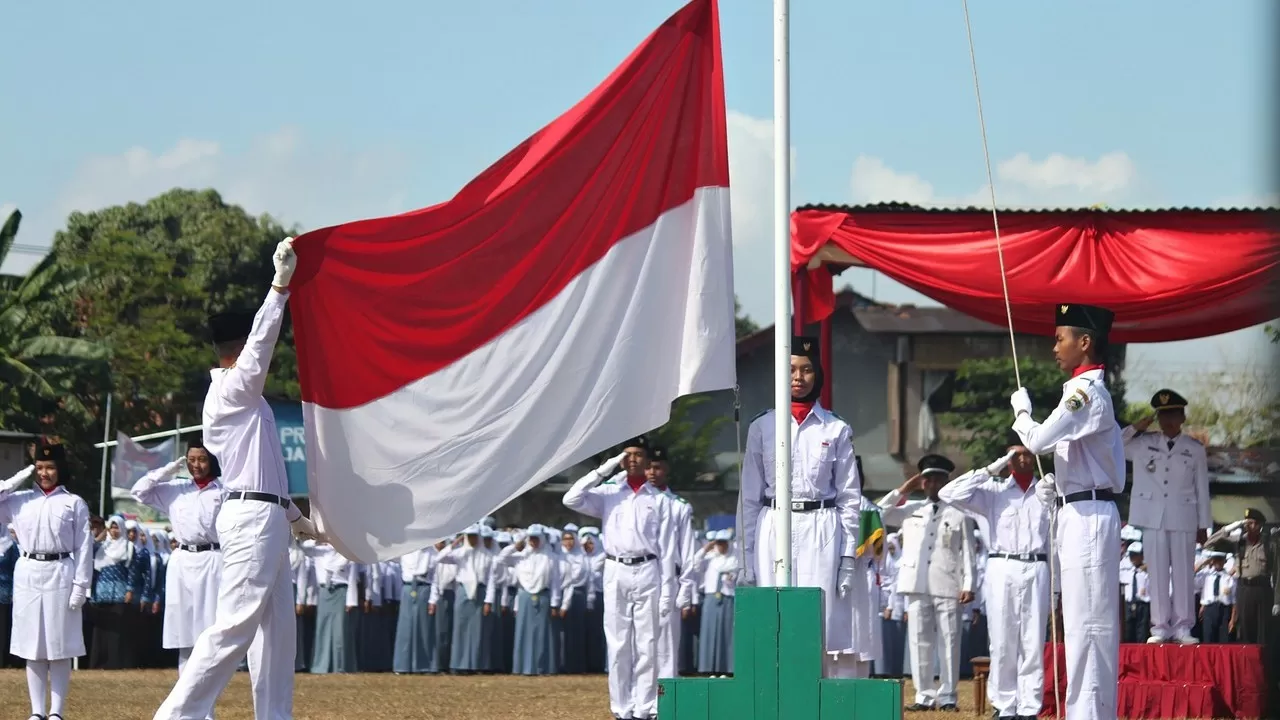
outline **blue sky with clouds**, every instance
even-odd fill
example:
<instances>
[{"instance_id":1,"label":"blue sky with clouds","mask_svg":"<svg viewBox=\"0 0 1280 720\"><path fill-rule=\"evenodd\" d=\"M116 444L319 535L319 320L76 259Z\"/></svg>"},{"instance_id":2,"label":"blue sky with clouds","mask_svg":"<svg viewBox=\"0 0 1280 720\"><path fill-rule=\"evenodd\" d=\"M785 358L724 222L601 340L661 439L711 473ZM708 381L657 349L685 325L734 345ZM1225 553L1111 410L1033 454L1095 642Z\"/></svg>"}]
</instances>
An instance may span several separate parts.
<instances>
[{"instance_id":1,"label":"blue sky with clouds","mask_svg":"<svg viewBox=\"0 0 1280 720\"><path fill-rule=\"evenodd\" d=\"M176 185L217 188L232 202L307 227L402 211L443 201L483 168L589 91L681 2L579 0L431 2L386 1L359 6L342 2L219 3L217 7L175 3L84 4L71 13L53 3L23 3L7 10L7 39L0 47L5 112L0 114L0 206L24 210L23 254L12 257L3 270L19 272L36 260L69 212L146 199ZM1271 203L1269 109L1269 43L1276 5L1266 0L1019 3L976 0L970 3L998 196L1004 205L1208 206ZM960 0L882 3L806 0L792 3L793 197L796 203L898 200L945 204L981 199L985 178ZM748 313L767 323L771 314L769 238L772 172L771 1L721 0L734 201L737 287ZM1131 379L1137 394L1206 367L1262 367L1272 358L1258 330L1187 343L1132 348ZM928 300L881 277L873 283L878 300L927 304ZM846 275L857 290L872 292L872 273L860 270Z\"/></svg>"}]
</instances>

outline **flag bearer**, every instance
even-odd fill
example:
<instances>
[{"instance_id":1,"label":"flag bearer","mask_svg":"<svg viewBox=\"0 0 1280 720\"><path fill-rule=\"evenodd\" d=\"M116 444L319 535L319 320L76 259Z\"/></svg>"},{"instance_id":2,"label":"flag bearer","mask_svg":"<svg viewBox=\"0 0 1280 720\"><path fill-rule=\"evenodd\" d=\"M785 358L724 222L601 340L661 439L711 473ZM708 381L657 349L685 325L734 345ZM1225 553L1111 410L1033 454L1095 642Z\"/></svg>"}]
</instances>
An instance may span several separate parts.
<instances>
[{"instance_id":1,"label":"flag bearer","mask_svg":"<svg viewBox=\"0 0 1280 720\"><path fill-rule=\"evenodd\" d=\"M42 443L35 448L34 463L0 484L0 523L12 523L20 553L14 572L13 601L13 626L9 652L26 661L26 674L32 715L40 720L61 718L70 683L72 660L85 654L82 611L92 579L93 539L89 529L89 513L85 501L64 488L70 477L63 445ZM20 491L16 489L34 472L34 488Z\"/></svg>"},{"instance_id":2,"label":"flag bearer","mask_svg":"<svg viewBox=\"0 0 1280 720\"><path fill-rule=\"evenodd\" d=\"M855 562L861 504L861 480L857 469L850 425L817 402L824 379L817 340L810 337L793 338L791 362L792 472L791 478L792 584L798 587L816 587L824 590L824 677L852 677L856 672L857 654L844 652L852 645L852 612L848 595L855 583ZM775 457L777 448L774 409L759 415L749 426L740 490L743 522L742 537L745 557L744 578L747 585L775 586Z\"/></svg>"},{"instance_id":3,"label":"flag bearer","mask_svg":"<svg viewBox=\"0 0 1280 720\"><path fill-rule=\"evenodd\" d=\"M1140 420L1122 431L1126 458L1134 463L1129 523L1141 529L1143 547L1151 582L1151 624L1149 642L1157 643L1169 641L1190 645L1198 642L1191 632L1196 619L1196 609L1192 606L1195 587L1193 572L1196 540L1204 540L1212 526L1206 451L1201 442L1181 432L1187 400L1173 390L1161 389L1152 397L1151 404L1156 414ZM1159 432L1146 432L1153 421L1158 422Z\"/></svg>"},{"instance_id":4,"label":"flag bearer","mask_svg":"<svg viewBox=\"0 0 1280 720\"><path fill-rule=\"evenodd\" d=\"M1067 720L1114 719L1117 715L1119 635L1115 627L1119 615L1118 594L1109 589L1119 587L1120 519L1113 497L1125 488L1124 448L1110 395L1104 383L1104 347L1115 315L1098 307L1066 303L1057 305L1054 356L1061 369L1072 377L1064 383L1062 399L1042 423L1033 419L1031 398L1023 387L1010 397L1015 416L1013 427L1032 454L1055 453L1056 478L1051 473L1036 484L1043 501L1058 503L1056 545L1061 573L1061 597L1067 677L1066 714Z\"/></svg>"},{"instance_id":5,"label":"flag bearer","mask_svg":"<svg viewBox=\"0 0 1280 720\"><path fill-rule=\"evenodd\" d=\"M603 602L611 710L616 717L646 720L657 714L658 634L661 624L673 611L675 600L669 579L674 577L678 550L671 541L673 516L670 499L648 482L644 472L648 463L647 442L641 437L629 442L618 455L577 481L564 496L563 503L569 509L601 519L605 557ZM622 472L614 474L621 465Z\"/></svg>"},{"instance_id":6,"label":"flag bearer","mask_svg":"<svg viewBox=\"0 0 1280 720\"><path fill-rule=\"evenodd\" d=\"M898 592L905 595L915 700L908 710L956 710L960 662L960 606L974 598L976 563L972 520L940 498L940 490L947 482L955 465L944 456L931 454L921 458L917 466L919 473L878 501L885 524L900 526L903 548L898 573ZM909 501L906 497L917 489L923 489L928 499ZM935 650L939 661L940 684L935 681L934 665Z\"/></svg>"}]
</instances>

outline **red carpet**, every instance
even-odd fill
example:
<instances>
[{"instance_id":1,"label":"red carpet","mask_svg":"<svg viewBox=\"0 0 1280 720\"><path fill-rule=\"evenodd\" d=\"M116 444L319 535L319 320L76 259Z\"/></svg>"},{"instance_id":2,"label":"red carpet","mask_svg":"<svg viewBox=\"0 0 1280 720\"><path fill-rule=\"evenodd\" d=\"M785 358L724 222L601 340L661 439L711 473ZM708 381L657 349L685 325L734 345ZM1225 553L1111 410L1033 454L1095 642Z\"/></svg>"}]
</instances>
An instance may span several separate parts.
<instances>
[{"instance_id":1,"label":"red carpet","mask_svg":"<svg viewBox=\"0 0 1280 720\"><path fill-rule=\"evenodd\" d=\"M1149 718L1260 718L1265 704L1266 685L1261 646L1240 644L1183 646L1171 644L1156 645L1122 644L1120 650L1118 717L1134 720ZM1040 717L1053 717L1055 713L1052 645L1046 643L1045 654L1046 684L1044 709ZM1065 657L1059 645L1060 690L1065 705L1067 689Z\"/></svg>"}]
</instances>

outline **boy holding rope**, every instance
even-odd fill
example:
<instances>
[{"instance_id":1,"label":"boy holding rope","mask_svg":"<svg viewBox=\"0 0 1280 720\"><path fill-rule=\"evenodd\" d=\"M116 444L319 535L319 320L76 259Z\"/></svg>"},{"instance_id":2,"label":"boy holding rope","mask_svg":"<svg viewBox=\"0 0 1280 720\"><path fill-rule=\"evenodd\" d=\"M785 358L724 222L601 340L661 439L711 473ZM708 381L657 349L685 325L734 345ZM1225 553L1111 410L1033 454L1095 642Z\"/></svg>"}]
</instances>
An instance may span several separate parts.
<instances>
[{"instance_id":1,"label":"boy holding rope","mask_svg":"<svg viewBox=\"0 0 1280 720\"><path fill-rule=\"evenodd\" d=\"M1062 400L1042 424L1031 418L1032 404L1025 388L1020 388L1010 397L1015 416L1013 427L1028 450L1037 455L1054 451L1056 475L1048 473L1035 487L1043 503L1057 505L1056 526L1067 677L1066 716L1068 720L1113 719L1117 716L1119 634L1115 631L1119 597L1112 589L1119 586L1119 540L1120 520L1114 497L1125 488L1125 458L1120 429L1115 419L1111 397L1104 383L1103 351L1115 314L1100 307L1065 303L1056 307L1055 358L1061 369L1072 376L1063 386Z\"/></svg>"}]
</instances>

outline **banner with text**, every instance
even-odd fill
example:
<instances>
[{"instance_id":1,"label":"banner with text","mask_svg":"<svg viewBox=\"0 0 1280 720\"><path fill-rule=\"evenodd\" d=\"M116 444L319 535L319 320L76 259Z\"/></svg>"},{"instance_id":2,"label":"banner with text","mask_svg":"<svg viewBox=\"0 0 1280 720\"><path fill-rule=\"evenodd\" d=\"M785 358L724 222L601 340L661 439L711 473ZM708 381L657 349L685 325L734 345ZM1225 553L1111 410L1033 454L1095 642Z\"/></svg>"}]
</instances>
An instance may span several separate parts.
<instances>
[{"instance_id":1,"label":"banner with text","mask_svg":"<svg viewBox=\"0 0 1280 720\"><path fill-rule=\"evenodd\" d=\"M275 417L288 480L289 494L294 497L306 497L308 492L305 444L305 434L301 403L281 400L273 400L269 402Z\"/></svg>"}]
</instances>

